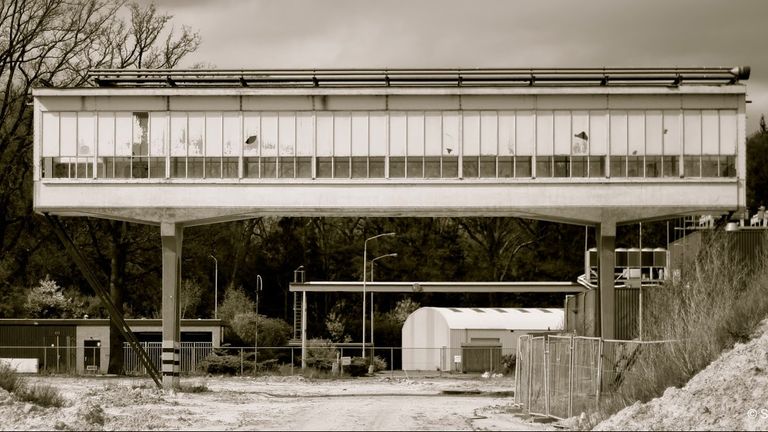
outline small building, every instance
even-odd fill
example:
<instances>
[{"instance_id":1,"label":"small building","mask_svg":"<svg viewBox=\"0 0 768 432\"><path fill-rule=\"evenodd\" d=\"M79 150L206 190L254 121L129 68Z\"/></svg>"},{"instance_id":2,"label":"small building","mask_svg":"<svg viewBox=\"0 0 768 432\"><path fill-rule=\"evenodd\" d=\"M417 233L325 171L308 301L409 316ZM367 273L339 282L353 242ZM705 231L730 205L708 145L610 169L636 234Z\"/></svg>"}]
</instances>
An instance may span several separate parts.
<instances>
[{"instance_id":1,"label":"small building","mask_svg":"<svg viewBox=\"0 0 768 432\"><path fill-rule=\"evenodd\" d=\"M402 370L433 370L467 372L501 371L501 356L516 353L519 336L526 334L559 331L563 329L564 319L564 311L560 308L449 308L423 307L413 312L405 321L402 331Z\"/></svg>"},{"instance_id":2,"label":"small building","mask_svg":"<svg viewBox=\"0 0 768 432\"><path fill-rule=\"evenodd\" d=\"M106 373L111 355L110 348L109 319L0 319L0 358L12 358L37 359L39 369L55 372ZM192 370L196 362L214 347L219 347L221 343L222 326L221 320L205 319L181 319L181 341L182 345L181 360L187 368L184 372ZM127 319L126 322L159 368L162 348L162 321L158 319ZM126 373L143 373L137 355L127 345L120 355L124 356Z\"/></svg>"}]
</instances>

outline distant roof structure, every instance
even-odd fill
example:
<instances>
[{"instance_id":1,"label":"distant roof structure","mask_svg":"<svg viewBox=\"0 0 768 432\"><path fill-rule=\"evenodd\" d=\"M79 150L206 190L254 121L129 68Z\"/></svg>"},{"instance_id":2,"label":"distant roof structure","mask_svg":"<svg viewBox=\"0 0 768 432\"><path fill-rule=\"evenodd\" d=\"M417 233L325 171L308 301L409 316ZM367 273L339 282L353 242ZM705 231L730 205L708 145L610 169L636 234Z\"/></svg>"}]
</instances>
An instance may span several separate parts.
<instances>
[{"instance_id":1,"label":"distant roof structure","mask_svg":"<svg viewBox=\"0 0 768 432\"><path fill-rule=\"evenodd\" d=\"M457 308L423 307L413 312L411 316L431 311L442 318L445 322L448 328L455 329L502 330L559 330L563 328L564 322L564 309L560 308Z\"/></svg>"},{"instance_id":2,"label":"distant roof structure","mask_svg":"<svg viewBox=\"0 0 768 432\"><path fill-rule=\"evenodd\" d=\"M750 77L750 66L732 67L656 68L494 68L438 69L274 69L252 70L222 69L101 69L89 71L88 75L92 83L98 87L159 88L187 87L200 88L213 87L294 88L407 87L516 87L539 86L674 86L693 84L735 84Z\"/></svg>"}]
</instances>

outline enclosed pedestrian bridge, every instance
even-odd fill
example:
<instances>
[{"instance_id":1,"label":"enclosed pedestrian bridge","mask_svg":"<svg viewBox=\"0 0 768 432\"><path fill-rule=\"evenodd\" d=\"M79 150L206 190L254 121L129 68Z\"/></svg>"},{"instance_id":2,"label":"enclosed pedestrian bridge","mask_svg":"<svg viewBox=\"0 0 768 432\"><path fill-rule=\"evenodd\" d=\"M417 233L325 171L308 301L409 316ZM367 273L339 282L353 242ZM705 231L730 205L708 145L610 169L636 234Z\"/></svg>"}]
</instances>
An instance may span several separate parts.
<instances>
[{"instance_id":1,"label":"enclosed pedestrian bridge","mask_svg":"<svg viewBox=\"0 0 768 432\"><path fill-rule=\"evenodd\" d=\"M178 385L179 334L179 271L183 227L260 216L516 216L598 226L598 287L587 291L597 313L591 333L614 337L614 250L617 224L688 214L724 213L745 208L745 84L749 67L728 68L599 69L333 70L130 70L103 70L91 72L91 87L78 88L34 88L34 209L40 213L69 216L92 216L160 225L163 248L163 384Z\"/></svg>"},{"instance_id":2,"label":"enclosed pedestrian bridge","mask_svg":"<svg viewBox=\"0 0 768 432\"><path fill-rule=\"evenodd\" d=\"M167 221L190 225L264 215L491 216L520 216L579 223L600 223L607 208L619 222L681 214L737 210L744 206L745 86L739 82L748 76L748 68L705 68L697 69L427 70L364 71L360 70L300 71L92 71L93 88L35 88L35 210L42 212L105 217L155 223Z\"/></svg>"}]
</instances>

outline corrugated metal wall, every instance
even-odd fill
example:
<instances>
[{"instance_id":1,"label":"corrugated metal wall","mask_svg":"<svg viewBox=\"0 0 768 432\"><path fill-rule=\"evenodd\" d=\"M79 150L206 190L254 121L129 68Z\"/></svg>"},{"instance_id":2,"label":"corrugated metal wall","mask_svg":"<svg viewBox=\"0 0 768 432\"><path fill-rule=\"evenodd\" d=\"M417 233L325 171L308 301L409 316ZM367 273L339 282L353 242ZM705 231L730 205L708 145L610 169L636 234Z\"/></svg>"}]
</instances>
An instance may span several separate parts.
<instances>
[{"instance_id":1,"label":"corrugated metal wall","mask_svg":"<svg viewBox=\"0 0 768 432\"><path fill-rule=\"evenodd\" d=\"M59 370L75 367L76 326L52 325L9 325L0 327L0 358L37 358L41 369L48 368L55 368L58 360Z\"/></svg>"}]
</instances>

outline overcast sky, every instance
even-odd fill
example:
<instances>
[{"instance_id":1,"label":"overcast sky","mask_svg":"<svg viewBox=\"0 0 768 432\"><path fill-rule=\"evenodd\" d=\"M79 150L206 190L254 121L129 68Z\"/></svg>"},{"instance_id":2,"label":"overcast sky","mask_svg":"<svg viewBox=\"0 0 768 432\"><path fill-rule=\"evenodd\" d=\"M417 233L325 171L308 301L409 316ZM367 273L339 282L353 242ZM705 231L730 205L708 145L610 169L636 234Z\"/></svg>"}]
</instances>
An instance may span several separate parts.
<instances>
[{"instance_id":1,"label":"overcast sky","mask_svg":"<svg viewBox=\"0 0 768 432\"><path fill-rule=\"evenodd\" d=\"M752 74L748 82L748 133L755 131L761 113L768 113L768 0L468 0L389 0L385 1L343 0L260 0L157 0L158 8L174 16L174 26L188 25L198 30L202 37L202 47L183 66L204 62L219 68L334 68L527 67L636 67L752 66Z\"/></svg>"}]
</instances>

